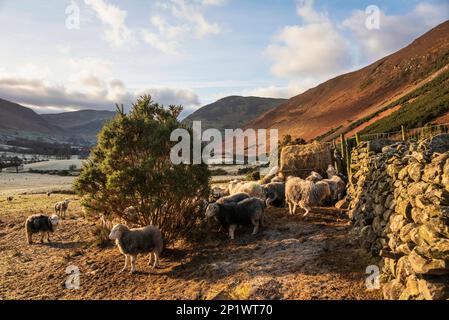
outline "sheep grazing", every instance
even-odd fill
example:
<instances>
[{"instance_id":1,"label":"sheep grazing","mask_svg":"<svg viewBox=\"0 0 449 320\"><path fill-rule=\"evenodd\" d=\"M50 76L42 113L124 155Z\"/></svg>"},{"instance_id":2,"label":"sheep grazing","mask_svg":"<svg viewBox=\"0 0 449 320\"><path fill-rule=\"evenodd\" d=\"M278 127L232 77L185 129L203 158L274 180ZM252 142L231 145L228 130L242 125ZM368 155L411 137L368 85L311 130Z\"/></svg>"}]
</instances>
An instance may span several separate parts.
<instances>
[{"instance_id":1,"label":"sheep grazing","mask_svg":"<svg viewBox=\"0 0 449 320\"><path fill-rule=\"evenodd\" d=\"M266 201L266 206L284 207L285 203L285 184L281 182L277 182L273 183L270 183L263 186L262 187Z\"/></svg>"},{"instance_id":2,"label":"sheep grazing","mask_svg":"<svg viewBox=\"0 0 449 320\"><path fill-rule=\"evenodd\" d=\"M312 207L318 206L322 205L325 200L329 195L329 186L326 187L326 183L315 183L295 177L296 178L288 178L285 189L285 195L286 201L289 207L289 214L295 214L297 206L305 210L304 218L308 215Z\"/></svg>"},{"instance_id":3,"label":"sheep grazing","mask_svg":"<svg viewBox=\"0 0 449 320\"><path fill-rule=\"evenodd\" d=\"M62 219L64 219L67 213L70 200L66 199L65 200L60 202L56 203L54 208L55 210L55 214L61 216Z\"/></svg>"},{"instance_id":4,"label":"sheep grazing","mask_svg":"<svg viewBox=\"0 0 449 320\"><path fill-rule=\"evenodd\" d=\"M229 185L229 195L233 195L237 193L246 193L250 195L252 197L263 198L263 191L260 184L256 182L244 182L232 181Z\"/></svg>"},{"instance_id":5,"label":"sheep grazing","mask_svg":"<svg viewBox=\"0 0 449 320\"><path fill-rule=\"evenodd\" d=\"M41 215L37 214L38 215L33 215L27 218L25 225L26 232L26 236L28 244L32 244L32 235L36 233L42 233L41 239L41 243L43 243L45 234L47 234L47 242L50 242L50 233L53 233L56 229L59 223L59 218L56 214L49 217L45 215Z\"/></svg>"},{"instance_id":6,"label":"sheep grazing","mask_svg":"<svg viewBox=\"0 0 449 320\"><path fill-rule=\"evenodd\" d=\"M216 202L220 204L222 204L237 203L249 198L250 198L249 194L245 193L238 193L231 196L223 197L217 200Z\"/></svg>"},{"instance_id":7,"label":"sheep grazing","mask_svg":"<svg viewBox=\"0 0 449 320\"><path fill-rule=\"evenodd\" d=\"M305 180L310 181L315 183L319 181L323 180L323 177L318 173L314 171L313 170L310 174Z\"/></svg>"},{"instance_id":8,"label":"sheep grazing","mask_svg":"<svg viewBox=\"0 0 449 320\"><path fill-rule=\"evenodd\" d=\"M138 254L145 254L149 253L149 260L148 265L152 265L152 269L156 268L159 262L159 257L163 248L163 242L162 235L159 229L153 226L148 226L143 228L131 229L121 223L114 226L109 235L110 239L115 241L121 253L125 255L125 264L121 272L126 271L128 264L128 260L130 260L131 268L130 274L135 273L136 269L135 264Z\"/></svg>"},{"instance_id":9,"label":"sheep grazing","mask_svg":"<svg viewBox=\"0 0 449 320\"><path fill-rule=\"evenodd\" d=\"M7 197L7 200L8 202L12 202L14 198L12 196L8 196L10 197Z\"/></svg>"},{"instance_id":10,"label":"sheep grazing","mask_svg":"<svg viewBox=\"0 0 449 320\"><path fill-rule=\"evenodd\" d=\"M324 179L323 181L328 183L331 193L331 200L333 204L337 202L342 199L343 199L345 193L346 187L346 185L342 178L338 176L333 176L329 179Z\"/></svg>"},{"instance_id":11,"label":"sheep grazing","mask_svg":"<svg viewBox=\"0 0 449 320\"><path fill-rule=\"evenodd\" d=\"M263 219L265 204L261 199L252 197L244 200L238 203L233 203L221 204L217 202L208 205L206 212L206 218L215 218L223 227L228 228L230 237L233 241L235 230L238 226L245 225L254 225L252 235L256 235L263 224Z\"/></svg>"}]
</instances>

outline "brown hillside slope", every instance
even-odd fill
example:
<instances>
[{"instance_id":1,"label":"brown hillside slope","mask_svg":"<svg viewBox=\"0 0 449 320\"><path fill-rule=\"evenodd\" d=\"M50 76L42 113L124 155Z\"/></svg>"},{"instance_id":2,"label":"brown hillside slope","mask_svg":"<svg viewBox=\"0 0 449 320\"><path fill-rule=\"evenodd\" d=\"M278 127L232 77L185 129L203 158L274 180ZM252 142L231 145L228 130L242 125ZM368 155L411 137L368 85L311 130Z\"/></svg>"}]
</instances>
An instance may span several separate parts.
<instances>
[{"instance_id":1,"label":"brown hillside slope","mask_svg":"<svg viewBox=\"0 0 449 320\"><path fill-rule=\"evenodd\" d=\"M292 98L280 106L264 114L244 127L249 128L278 128L280 137L287 134L297 137L312 139L342 125L344 130L350 123L378 110L389 101L400 96L406 91L449 63L449 20L428 32L403 49L372 64L360 70L339 76L301 94Z\"/></svg>"}]
</instances>

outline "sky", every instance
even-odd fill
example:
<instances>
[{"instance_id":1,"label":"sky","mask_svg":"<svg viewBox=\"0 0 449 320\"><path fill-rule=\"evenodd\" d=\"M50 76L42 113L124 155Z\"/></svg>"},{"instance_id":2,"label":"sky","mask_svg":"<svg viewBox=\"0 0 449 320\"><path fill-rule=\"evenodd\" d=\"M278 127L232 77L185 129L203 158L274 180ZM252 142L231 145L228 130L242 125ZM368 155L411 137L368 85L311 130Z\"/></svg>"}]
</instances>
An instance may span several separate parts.
<instances>
[{"instance_id":1,"label":"sky","mask_svg":"<svg viewBox=\"0 0 449 320\"><path fill-rule=\"evenodd\" d=\"M358 69L402 48L419 36L449 18L449 0L371 0L367 1L339 0L156 0L0 0L0 97L30 107L39 113L52 113L85 109L115 110L115 103L123 103L128 110L137 97L143 94L151 94L154 100L165 105L180 104L184 106L183 117L204 105L230 95L256 96L289 98L340 74Z\"/></svg>"}]
</instances>

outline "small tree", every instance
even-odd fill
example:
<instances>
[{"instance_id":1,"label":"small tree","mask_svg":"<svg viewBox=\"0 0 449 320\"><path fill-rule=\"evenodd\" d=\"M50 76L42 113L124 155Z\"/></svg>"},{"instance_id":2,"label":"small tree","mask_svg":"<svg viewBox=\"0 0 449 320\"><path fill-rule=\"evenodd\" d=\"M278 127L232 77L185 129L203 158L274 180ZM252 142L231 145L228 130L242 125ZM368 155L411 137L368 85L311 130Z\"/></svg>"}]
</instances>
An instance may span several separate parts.
<instances>
[{"instance_id":1,"label":"small tree","mask_svg":"<svg viewBox=\"0 0 449 320\"><path fill-rule=\"evenodd\" d=\"M93 148L90 157L85 163L74 185L75 190L82 198L82 204L88 213L95 215L103 215L108 218L119 217L140 225L154 225L160 228L167 242L186 234L194 227L201 215L204 202L209 193L209 171L206 165L173 165L170 159L170 151L175 142L170 142L170 135L172 131L183 126L178 122L177 118L182 110L182 106L171 106L167 109L151 100L151 96L143 96L134 104L130 113L125 115L122 106L115 118L106 125L99 134L97 146ZM127 215L124 209L134 206L133 215Z\"/></svg>"}]
</instances>

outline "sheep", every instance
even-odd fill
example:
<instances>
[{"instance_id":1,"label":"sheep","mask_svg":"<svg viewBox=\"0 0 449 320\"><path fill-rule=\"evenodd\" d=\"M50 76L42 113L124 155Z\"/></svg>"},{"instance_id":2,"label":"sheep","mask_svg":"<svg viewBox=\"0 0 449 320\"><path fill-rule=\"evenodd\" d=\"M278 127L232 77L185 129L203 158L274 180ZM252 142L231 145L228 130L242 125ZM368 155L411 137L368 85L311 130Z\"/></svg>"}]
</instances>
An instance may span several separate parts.
<instances>
[{"instance_id":1,"label":"sheep","mask_svg":"<svg viewBox=\"0 0 449 320\"><path fill-rule=\"evenodd\" d=\"M220 204L238 203L239 202L244 200L250 198L249 194L245 193L237 193L231 196L223 197L217 200L216 202Z\"/></svg>"},{"instance_id":2,"label":"sheep","mask_svg":"<svg viewBox=\"0 0 449 320\"><path fill-rule=\"evenodd\" d=\"M238 203L233 203L221 204L217 202L208 205L206 212L206 219L215 218L223 227L228 228L231 240L234 240L235 229L241 225L254 225L252 235L256 235L263 224L263 219L265 204L261 199L253 197L244 200Z\"/></svg>"},{"instance_id":3,"label":"sheep","mask_svg":"<svg viewBox=\"0 0 449 320\"><path fill-rule=\"evenodd\" d=\"M25 223L26 236L28 244L32 244L32 235L36 233L42 233L41 239L41 243L43 243L45 234L47 234L47 242L51 242L49 234L55 232L57 227L59 223L59 218L56 214L49 217L45 215L40 214L36 214L28 217Z\"/></svg>"},{"instance_id":4,"label":"sheep","mask_svg":"<svg viewBox=\"0 0 449 320\"><path fill-rule=\"evenodd\" d=\"M331 163L328 167L327 172L326 170L329 179L333 178L332 177L337 175L337 171L333 165L332 167Z\"/></svg>"},{"instance_id":5,"label":"sheep","mask_svg":"<svg viewBox=\"0 0 449 320\"><path fill-rule=\"evenodd\" d=\"M163 248L163 240L162 235L159 229L153 226L149 226L141 228L131 229L122 224L117 224L112 229L109 235L110 240L115 240L117 246L122 254L125 255L125 264L123 268L120 272L126 271L128 265L128 261L130 258L131 268L130 273L133 274L136 270L135 264L138 254L144 254L149 253L149 258L148 265L152 265L153 269L157 267L159 262L159 257Z\"/></svg>"},{"instance_id":6,"label":"sheep","mask_svg":"<svg viewBox=\"0 0 449 320\"><path fill-rule=\"evenodd\" d=\"M274 183L270 183L263 186L262 187L266 201L266 206L268 207L272 205L273 206L278 206L283 207L285 203L285 184L281 182L278 182Z\"/></svg>"},{"instance_id":7,"label":"sheep","mask_svg":"<svg viewBox=\"0 0 449 320\"><path fill-rule=\"evenodd\" d=\"M289 214L296 214L296 207L298 206L305 210L304 218L309 214L311 207L322 205L323 201L329 196L329 186L326 187L326 183L318 183L316 184L311 181L304 180L300 178L288 178L285 189L285 195L286 201L289 207Z\"/></svg>"},{"instance_id":8,"label":"sheep","mask_svg":"<svg viewBox=\"0 0 449 320\"><path fill-rule=\"evenodd\" d=\"M218 199L227 196L229 196L229 191L225 189L219 187L215 187L211 190L212 192L212 198L214 199Z\"/></svg>"},{"instance_id":9,"label":"sheep","mask_svg":"<svg viewBox=\"0 0 449 320\"><path fill-rule=\"evenodd\" d=\"M283 183L285 182L283 177L279 176L274 177L272 180L271 178L271 183L274 183L279 182Z\"/></svg>"},{"instance_id":10,"label":"sheep","mask_svg":"<svg viewBox=\"0 0 449 320\"><path fill-rule=\"evenodd\" d=\"M10 197L7 197L7 200L8 202L12 202L14 198L12 196L8 196Z\"/></svg>"},{"instance_id":11,"label":"sheep","mask_svg":"<svg viewBox=\"0 0 449 320\"><path fill-rule=\"evenodd\" d=\"M55 214L60 215L62 219L64 219L67 213L70 200L68 199L64 199L66 200L56 203L54 207L55 213Z\"/></svg>"},{"instance_id":12,"label":"sheep","mask_svg":"<svg viewBox=\"0 0 449 320\"><path fill-rule=\"evenodd\" d=\"M330 188L331 194L331 199L332 203L335 203L340 200L343 199L345 193L346 185L342 178L339 176L333 176L329 179L324 179L323 181L328 183Z\"/></svg>"},{"instance_id":13,"label":"sheep","mask_svg":"<svg viewBox=\"0 0 449 320\"><path fill-rule=\"evenodd\" d=\"M310 174L305 180L310 181L315 183L319 181L323 180L323 177L318 173L314 171L313 170Z\"/></svg>"},{"instance_id":14,"label":"sheep","mask_svg":"<svg viewBox=\"0 0 449 320\"><path fill-rule=\"evenodd\" d=\"M51 196L51 192L47 192L47 196L50 197Z\"/></svg>"},{"instance_id":15,"label":"sheep","mask_svg":"<svg viewBox=\"0 0 449 320\"><path fill-rule=\"evenodd\" d=\"M275 174L269 174L265 176L264 177L264 178L260 180L260 184L263 185L270 183L276 176Z\"/></svg>"},{"instance_id":16,"label":"sheep","mask_svg":"<svg viewBox=\"0 0 449 320\"><path fill-rule=\"evenodd\" d=\"M256 182L242 182L232 181L229 185L229 195L233 195L237 193L247 193L252 197L263 198L263 192L260 184Z\"/></svg>"}]
</instances>

